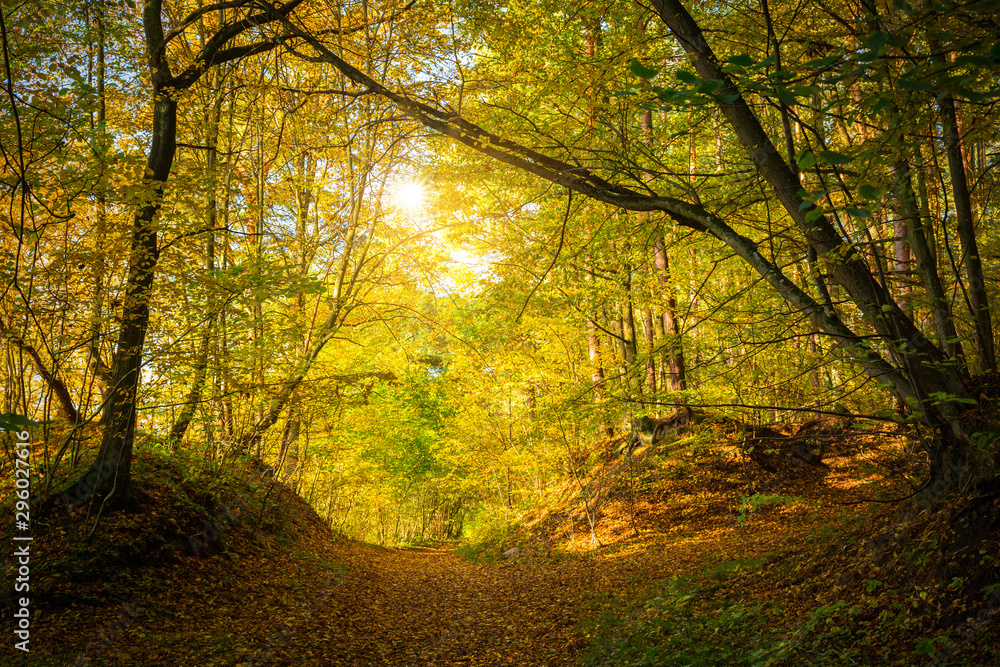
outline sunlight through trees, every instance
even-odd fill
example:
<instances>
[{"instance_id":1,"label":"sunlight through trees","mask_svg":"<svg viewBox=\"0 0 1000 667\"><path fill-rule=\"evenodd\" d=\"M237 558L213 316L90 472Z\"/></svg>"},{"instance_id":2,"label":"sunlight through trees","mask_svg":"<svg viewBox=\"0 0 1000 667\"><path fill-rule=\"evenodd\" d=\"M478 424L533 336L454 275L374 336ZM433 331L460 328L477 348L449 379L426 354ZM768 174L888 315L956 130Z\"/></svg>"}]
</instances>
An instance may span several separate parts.
<instances>
[{"instance_id":1,"label":"sunlight through trees","mask_svg":"<svg viewBox=\"0 0 1000 667\"><path fill-rule=\"evenodd\" d=\"M556 488L602 437L628 435L633 418L706 411L751 424L844 411L919 429L912 457L926 468L925 481L943 495L994 471L994 445L981 446L962 415L980 402L975 378L996 370L997 230L997 30L987 6L880 3L589 3L571 8L554 0L501 3L314 2L193 4L180 1L59 5L43 1L5 8L6 86L0 130L3 152L4 420L33 420L64 456L91 464L67 498L129 506L131 452L160 440L211 460L252 458L306 495L328 521L381 541L456 534L467 520L495 511L512 515Z\"/></svg>"}]
</instances>

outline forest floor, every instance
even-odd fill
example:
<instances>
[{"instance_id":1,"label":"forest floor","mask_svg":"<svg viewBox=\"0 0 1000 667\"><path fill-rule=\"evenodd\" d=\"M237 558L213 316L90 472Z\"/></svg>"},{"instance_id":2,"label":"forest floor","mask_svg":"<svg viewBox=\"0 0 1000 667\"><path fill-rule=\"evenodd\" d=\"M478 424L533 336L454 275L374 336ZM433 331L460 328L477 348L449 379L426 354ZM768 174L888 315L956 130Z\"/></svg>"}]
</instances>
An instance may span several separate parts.
<instances>
[{"instance_id":1,"label":"forest floor","mask_svg":"<svg viewBox=\"0 0 1000 667\"><path fill-rule=\"evenodd\" d=\"M288 490L264 480L193 474L180 460L142 451L137 458L138 501L132 510L103 517L94 538L86 538L94 521L51 498L37 507L32 558L31 665L497 665L754 664L917 664L905 656L922 655L923 664L985 664L998 618L989 605L955 616L955 601L922 581L877 562L859 575L856 543L878 539L894 507L854 501L902 491L902 477L884 474L893 462L888 446L868 447L859 436L831 448L821 469L804 469L769 482L769 494L751 495L748 478L764 479L734 447L641 453L626 465L609 447L597 455L588 484L595 530L591 533L585 504L571 486L549 509L500 541L479 548L479 560L459 557L453 544L395 550L333 536L312 509ZM17 664L25 657L6 643L0 664ZM996 579L995 561L984 566L994 579L967 579L979 587ZM499 552L517 543L520 555L499 560ZM938 610L921 615L910 611L915 601ZM995 538L978 553L998 558ZM1 603L12 610L8 584ZM13 579L14 563L7 563L7 582Z\"/></svg>"}]
</instances>

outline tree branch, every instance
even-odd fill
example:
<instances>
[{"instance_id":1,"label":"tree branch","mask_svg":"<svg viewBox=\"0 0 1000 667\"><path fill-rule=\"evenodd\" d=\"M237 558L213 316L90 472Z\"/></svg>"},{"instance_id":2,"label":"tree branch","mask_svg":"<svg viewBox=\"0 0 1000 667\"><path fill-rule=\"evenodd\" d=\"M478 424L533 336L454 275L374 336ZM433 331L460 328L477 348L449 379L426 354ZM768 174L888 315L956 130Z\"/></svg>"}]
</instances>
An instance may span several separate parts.
<instances>
[{"instance_id":1,"label":"tree branch","mask_svg":"<svg viewBox=\"0 0 1000 667\"><path fill-rule=\"evenodd\" d=\"M30 358L38 374L48 385L58 400L60 413L69 423L74 424L79 421L79 413L65 384L54 372L50 372L42 360L36 349L25 341L11 329L3 328L2 333L8 341L14 344Z\"/></svg>"}]
</instances>

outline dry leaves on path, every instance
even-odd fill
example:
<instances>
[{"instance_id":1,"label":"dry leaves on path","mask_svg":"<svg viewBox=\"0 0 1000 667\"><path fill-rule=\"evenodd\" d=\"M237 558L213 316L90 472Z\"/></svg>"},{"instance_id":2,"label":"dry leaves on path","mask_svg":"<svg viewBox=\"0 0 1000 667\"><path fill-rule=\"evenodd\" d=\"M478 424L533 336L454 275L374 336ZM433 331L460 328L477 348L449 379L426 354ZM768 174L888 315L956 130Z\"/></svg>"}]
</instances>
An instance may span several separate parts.
<instances>
[{"instance_id":1,"label":"dry leaves on path","mask_svg":"<svg viewBox=\"0 0 1000 667\"><path fill-rule=\"evenodd\" d=\"M324 665L574 665L581 643L576 631L581 609L581 590L589 588L593 565L577 560L554 563L520 562L490 566L469 564L448 549L389 549L353 544L352 568L342 587L312 610L312 618L304 624L281 658L291 665L307 646L307 653L321 656ZM315 640L319 637L330 637L329 643ZM346 615L352 623L341 623Z\"/></svg>"}]
</instances>

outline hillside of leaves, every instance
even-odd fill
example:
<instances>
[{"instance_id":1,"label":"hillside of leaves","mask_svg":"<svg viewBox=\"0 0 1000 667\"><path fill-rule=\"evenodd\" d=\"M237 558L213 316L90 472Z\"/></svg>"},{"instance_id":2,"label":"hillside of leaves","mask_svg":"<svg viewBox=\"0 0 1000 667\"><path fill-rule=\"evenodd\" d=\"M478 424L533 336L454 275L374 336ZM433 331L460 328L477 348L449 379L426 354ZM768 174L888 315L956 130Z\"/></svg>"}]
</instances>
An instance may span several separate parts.
<instances>
[{"instance_id":1,"label":"hillside of leaves","mask_svg":"<svg viewBox=\"0 0 1000 667\"><path fill-rule=\"evenodd\" d=\"M561 502L513 533L513 541L530 553L541 545L586 554L627 579L609 577L609 587L595 592L580 626L588 641L581 658L584 665L911 665L916 664L993 665L999 660L995 648L1000 621L1000 488L994 480L933 506L912 501L921 470L901 464L915 434L904 429L809 422L767 425L750 429L724 421L670 437L662 444L621 457L623 438L602 443L592 452L589 474L566 487ZM822 442L822 459L804 460L794 444L812 435Z\"/></svg>"},{"instance_id":2,"label":"hillside of leaves","mask_svg":"<svg viewBox=\"0 0 1000 667\"><path fill-rule=\"evenodd\" d=\"M97 508L68 509L54 492L34 508L32 665L154 665L537 665L994 664L1000 604L1000 488L985 483L923 513L896 499L912 494L910 481L920 474L902 455L913 444L910 430L832 420L753 426L703 415L629 452L625 436L596 441L561 487L511 526L495 525L489 540L398 549L351 541L333 532L307 503L251 461L209 463L172 453L152 439L141 443L135 465L137 502L127 511L100 516ZM56 492L79 472L67 465L38 480ZM820 458L803 459L794 445L806 438L820 443ZM8 588L2 605L12 608Z\"/></svg>"}]
</instances>

